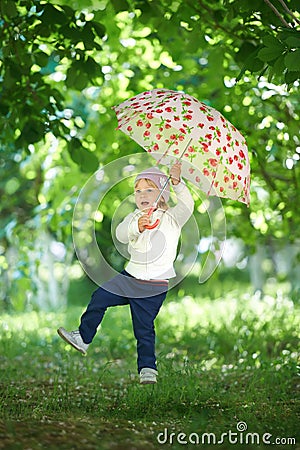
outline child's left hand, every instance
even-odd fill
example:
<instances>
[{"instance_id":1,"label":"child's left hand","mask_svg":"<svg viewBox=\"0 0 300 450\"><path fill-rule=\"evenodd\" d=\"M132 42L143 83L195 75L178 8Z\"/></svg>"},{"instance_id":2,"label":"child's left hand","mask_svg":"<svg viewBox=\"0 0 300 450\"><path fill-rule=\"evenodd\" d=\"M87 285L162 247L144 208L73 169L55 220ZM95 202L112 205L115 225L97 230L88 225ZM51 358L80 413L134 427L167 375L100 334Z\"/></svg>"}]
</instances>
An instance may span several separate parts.
<instances>
[{"instance_id":1,"label":"child's left hand","mask_svg":"<svg viewBox=\"0 0 300 450\"><path fill-rule=\"evenodd\" d=\"M175 185L179 184L180 180L181 170L181 166L182 166L181 162L177 161L172 167L170 170L170 175L172 184Z\"/></svg>"}]
</instances>

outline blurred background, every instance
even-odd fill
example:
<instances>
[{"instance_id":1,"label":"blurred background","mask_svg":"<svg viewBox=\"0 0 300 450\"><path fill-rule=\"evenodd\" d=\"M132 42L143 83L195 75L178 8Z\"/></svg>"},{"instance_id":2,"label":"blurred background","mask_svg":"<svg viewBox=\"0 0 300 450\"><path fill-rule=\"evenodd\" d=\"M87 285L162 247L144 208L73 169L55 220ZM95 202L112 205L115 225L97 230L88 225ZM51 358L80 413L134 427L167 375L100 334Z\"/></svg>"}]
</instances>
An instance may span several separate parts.
<instances>
[{"instance_id":1,"label":"blurred background","mask_svg":"<svg viewBox=\"0 0 300 450\"><path fill-rule=\"evenodd\" d=\"M173 298L198 297L220 298L232 291L238 296L246 292L262 300L268 294L274 299L286 297L297 304L300 294L300 237L299 190L300 178L299 96L300 52L299 17L295 0L286 1L287 10L277 2L277 14L264 2L230 1L132 1L85 0L65 2L14 1L3 0L0 7L1 58L0 63L0 199L0 312L57 311L72 305L86 305L96 285L86 276L76 257L72 239L72 220L74 208L81 189L96 170L122 157L144 151L118 130L113 106L142 91L155 88L182 90L217 109L241 131L247 141L251 166L251 207L228 200L221 201L226 219L226 234L211 236L211 224L206 213L210 200L195 196L195 217L200 233L196 244L196 262L190 274L168 294ZM101 181L114 187L104 196L94 217L97 242L107 262L118 271L123 267L125 259L115 248L111 233L113 215L122 202L131 195L133 184L122 182L122 173L115 173L114 178ZM205 282L199 284L199 276L205 261L215 268ZM221 263L215 264L222 250Z\"/></svg>"}]
</instances>

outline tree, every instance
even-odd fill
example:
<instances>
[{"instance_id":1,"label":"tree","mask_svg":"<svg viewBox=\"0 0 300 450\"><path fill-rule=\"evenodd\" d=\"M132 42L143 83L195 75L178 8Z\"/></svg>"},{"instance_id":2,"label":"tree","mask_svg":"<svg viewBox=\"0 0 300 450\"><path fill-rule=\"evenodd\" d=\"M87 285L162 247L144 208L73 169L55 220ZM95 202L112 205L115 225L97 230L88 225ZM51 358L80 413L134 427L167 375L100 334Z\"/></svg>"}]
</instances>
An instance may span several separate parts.
<instances>
[{"instance_id":1,"label":"tree","mask_svg":"<svg viewBox=\"0 0 300 450\"><path fill-rule=\"evenodd\" d=\"M182 89L220 110L246 137L251 157L252 183L252 200L250 209L230 202L225 203L230 233L242 238L249 246L255 247L258 240L285 244L286 238L299 237L298 195L300 150L298 125L299 105L297 94L299 71L299 12L295 1L224 1L211 2L207 0L170 2L162 0L104 1L100 3L84 0L65 5L63 1L3 0L0 6L1 21L0 98L1 127L0 160L3 175L0 182L1 198L1 249L0 264L4 274L10 269L5 250L18 246L19 255L16 274L9 274L31 287L30 278L29 249L38 238L42 229L71 249L71 231L72 211L80 189L88 177L96 168L124 155L138 151L135 144L115 131L116 121L111 107L136 93L155 87ZM109 219L112 214L109 202L101 205L107 219L97 222L98 231L105 240L109 259ZM237 216L242 220L229 220Z\"/></svg>"}]
</instances>

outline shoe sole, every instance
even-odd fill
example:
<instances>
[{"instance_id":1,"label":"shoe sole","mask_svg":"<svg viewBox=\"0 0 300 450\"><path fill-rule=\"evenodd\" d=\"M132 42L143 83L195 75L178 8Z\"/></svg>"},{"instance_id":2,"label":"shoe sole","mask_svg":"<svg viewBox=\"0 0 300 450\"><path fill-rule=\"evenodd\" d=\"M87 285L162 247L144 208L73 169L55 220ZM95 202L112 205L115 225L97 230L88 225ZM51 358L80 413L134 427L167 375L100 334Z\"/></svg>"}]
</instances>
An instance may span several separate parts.
<instances>
[{"instance_id":1,"label":"shoe sole","mask_svg":"<svg viewBox=\"0 0 300 450\"><path fill-rule=\"evenodd\" d=\"M74 348L85 356L87 355L87 352L83 350L83 349L79 347L74 343L68 339L68 338L64 333L63 329L61 328L60 327L57 331L60 337L66 342Z\"/></svg>"},{"instance_id":2,"label":"shoe sole","mask_svg":"<svg viewBox=\"0 0 300 450\"><path fill-rule=\"evenodd\" d=\"M155 380L156 381L152 380L144 380L140 381L140 384L144 385L147 384L155 384L158 382Z\"/></svg>"}]
</instances>

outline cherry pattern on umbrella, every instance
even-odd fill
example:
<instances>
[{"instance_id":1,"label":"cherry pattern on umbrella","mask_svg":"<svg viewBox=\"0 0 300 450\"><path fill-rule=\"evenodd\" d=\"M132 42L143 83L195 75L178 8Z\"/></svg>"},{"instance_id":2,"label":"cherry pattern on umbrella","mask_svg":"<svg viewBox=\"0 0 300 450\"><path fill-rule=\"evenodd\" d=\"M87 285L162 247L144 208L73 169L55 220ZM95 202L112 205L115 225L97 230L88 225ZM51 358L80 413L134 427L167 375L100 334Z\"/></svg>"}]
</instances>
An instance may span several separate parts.
<instances>
[{"instance_id":1,"label":"cherry pattern on umbrella","mask_svg":"<svg viewBox=\"0 0 300 450\"><path fill-rule=\"evenodd\" d=\"M250 170L247 146L243 136L220 112L189 95L185 93L164 89L156 89L144 92L114 107L118 120L118 128L128 135L141 145L144 149L155 157L155 153L165 156L181 157L191 163L188 173L188 179L209 194L230 198L249 204Z\"/></svg>"}]
</instances>

